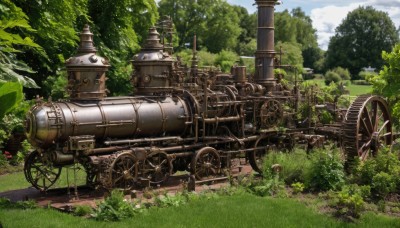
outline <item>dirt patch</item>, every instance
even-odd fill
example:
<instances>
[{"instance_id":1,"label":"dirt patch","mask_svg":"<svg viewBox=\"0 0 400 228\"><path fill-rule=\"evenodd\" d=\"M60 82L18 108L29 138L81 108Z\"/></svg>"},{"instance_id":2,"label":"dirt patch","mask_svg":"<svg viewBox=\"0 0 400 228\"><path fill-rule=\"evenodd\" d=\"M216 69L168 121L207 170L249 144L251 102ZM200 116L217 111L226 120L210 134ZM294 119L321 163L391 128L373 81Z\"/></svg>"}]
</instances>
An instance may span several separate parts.
<instances>
[{"instance_id":1,"label":"dirt patch","mask_svg":"<svg viewBox=\"0 0 400 228\"><path fill-rule=\"evenodd\" d=\"M51 189L45 192L42 192L32 187L24 189L14 190L3 192L0 193L0 197L7 198L14 202L28 200L35 200L39 206L46 207L51 206L51 207L63 210L69 210L79 205L87 205L92 207L96 207L96 202L103 200L105 196L109 195L109 192L103 189L94 189L82 186L75 188L67 188ZM182 175L171 176L166 183L160 186L151 187L151 191L160 192L167 192L173 194L186 188L187 188L190 177L187 173ZM218 178L218 180L212 181L204 181L196 182L195 189L196 192L200 192L205 190L216 189L229 185L228 178ZM252 168L248 165L244 165L232 170L231 177L236 177L240 175L247 175L252 172ZM127 197L133 196L140 199L146 198L146 193L148 189L138 188L128 193Z\"/></svg>"}]
</instances>

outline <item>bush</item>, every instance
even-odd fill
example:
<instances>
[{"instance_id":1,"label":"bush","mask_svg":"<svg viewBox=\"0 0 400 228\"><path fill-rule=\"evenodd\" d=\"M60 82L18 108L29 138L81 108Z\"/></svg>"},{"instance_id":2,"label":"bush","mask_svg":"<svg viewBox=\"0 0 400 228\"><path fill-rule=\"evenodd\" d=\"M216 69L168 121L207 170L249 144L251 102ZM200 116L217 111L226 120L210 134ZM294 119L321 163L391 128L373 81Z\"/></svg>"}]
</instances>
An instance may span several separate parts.
<instances>
[{"instance_id":1,"label":"bush","mask_svg":"<svg viewBox=\"0 0 400 228\"><path fill-rule=\"evenodd\" d=\"M387 195L387 190L391 190L388 192L394 192L396 188L400 187L400 182L397 178L400 174L400 162L397 155L390 152L388 148L381 148L377 156L369 159L364 162L359 164L356 168L352 180L355 183L362 185L372 185L372 191L377 197L381 197ZM396 186L394 188L392 184Z\"/></svg>"},{"instance_id":2,"label":"bush","mask_svg":"<svg viewBox=\"0 0 400 228\"><path fill-rule=\"evenodd\" d=\"M105 199L105 200L98 204L98 206L93 213L92 216L94 219L102 221L118 221L127 218L131 217L141 212L141 208L139 207L137 208L135 204L132 203L125 200L122 192L118 190L113 190L110 196Z\"/></svg>"},{"instance_id":3,"label":"bush","mask_svg":"<svg viewBox=\"0 0 400 228\"><path fill-rule=\"evenodd\" d=\"M376 72L372 72L363 71L359 72L358 77L362 80L367 80L367 79L375 76L378 75Z\"/></svg>"},{"instance_id":4,"label":"bush","mask_svg":"<svg viewBox=\"0 0 400 228\"><path fill-rule=\"evenodd\" d=\"M342 190L338 192L334 200L334 206L336 206L337 210L337 215L342 216L349 216L355 218L359 218L362 211L363 211L364 207L364 202L362 194L363 194L363 190L356 185L351 185L349 186L344 186ZM365 187L364 190L365 192Z\"/></svg>"},{"instance_id":5,"label":"bush","mask_svg":"<svg viewBox=\"0 0 400 228\"><path fill-rule=\"evenodd\" d=\"M338 149L334 149L330 148L325 150L320 149L315 152L311 157L311 164L310 171L305 183L307 187L313 190L320 190L324 191L331 190L336 190L340 189L343 185L345 181L345 176L343 162L340 157Z\"/></svg>"},{"instance_id":6,"label":"bush","mask_svg":"<svg viewBox=\"0 0 400 228\"><path fill-rule=\"evenodd\" d=\"M341 81L341 79L340 75L333 71L327 71L325 75L325 84L328 85L332 82L337 83L340 81Z\"/></svg>"},{"instance_id":7,"label":"bush","mask_svg":"<svg viewBox=\"0 0 400 228\"><path fill-rule=\"evenodd\" d=\"M390 193L395 192L396 188L396 182L395 177L389 174L384 172L381 172L377 174L372 178L372 190L376 197L380 198L384 198Z\"/></svg>"},{"instance_id":8,"label":"bush","mask_svg":"<svg viewBox=\"0 0 400 228\"><path fill-rule=\"evenodd\" d=\"M342 81L343 80L350 80L351 78L351 76L349 70L341 67L337 67L332 70L332 71L339 75Z\"/></svg>"}]
</instances>

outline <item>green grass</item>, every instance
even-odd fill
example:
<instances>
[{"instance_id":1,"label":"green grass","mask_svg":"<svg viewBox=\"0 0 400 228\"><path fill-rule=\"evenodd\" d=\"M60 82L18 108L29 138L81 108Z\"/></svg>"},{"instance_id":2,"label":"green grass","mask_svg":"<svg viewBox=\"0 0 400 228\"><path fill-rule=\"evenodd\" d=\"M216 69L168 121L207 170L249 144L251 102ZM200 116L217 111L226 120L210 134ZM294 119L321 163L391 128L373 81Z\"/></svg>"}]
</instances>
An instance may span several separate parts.
<instances>
[{"instance_id":1,"label":"green grass","mask_svg":"<svg viewBox=\"0 0 400 228\"><path fill-rule=\"evenodd\" d=\"M160 227L381 227L400 227L400 220L377 215L370 213L363 216L357 224L344 223L328 216L319 214L302 204L292 199L284 199L262 198L247 194L238 195L198 200L192 202L184 206L171 208L152 208L147 212L130 219L119 222L98 222L93 220L77 217L48 209L14 210L0 210L0 220L4 228L11 227L76 227L78 223L80 227Z\"/></svg>"},{"instance_id":2,"label":"green grass","mask_svg":"<svg viewBox=\"0 0 400 228\"><path fill-rule=\"evenodd\" d=\"M372 86L370 85L355 85L350 83L346 88L351 93L348 95L353 96L357 96L365 94L368 94L372 92ZM312 80L307 80L307 82L311 82L316 84L321 87L325 87L325 83L324 79L314 79Z\"/></svg>"},{"instance_id":3,"label":"green grass","mask_svg":"<svg viewBox=\"0 0 400 228\"><path fill-rule=\"evenodd\" d=\"M0 192L4 192L6 191L26 188L31 186L31 184L26 180L23 172L15 172L17 173L13 173L2 175L0 175ZM69 186L68 185L68 181L69 179L69 185L72 186L74 182L73 183L73 179L74 172L70 169L63 168L61 172L61 174L59 178L52 188L63 187ZM77 183L77 185L84 185L86 181L86 173L81 169L84 169L80 167L80 168L76 173L77 179L76 177ZM67 169L68 171L68 178L67 180Z\"/></svg>"},{"instance_id":4,"label":"green grass","mask_svg":"<svg viewBox=\"0 0 400 228\"><path fill-rule=\"evenodd\" d=\"M358 96L364 94L368 94L372 92L372 86L370 85L359 85L349 84L351 85L347 86L347 90L349 90L351 96Z\"/></svg>"},{"instance_id":5,"label":"green grass","mask_svg":"<svg viewBox=\"0 0 400 228\"><path fill-rule=\"evenodd\" d=\"M15 173L7 174L3 175L0 175L0 192L3 192L11 190L22 189L31 186L26 180L24 175L23 172L19 172Z\"/></svg>"}]
</instances>

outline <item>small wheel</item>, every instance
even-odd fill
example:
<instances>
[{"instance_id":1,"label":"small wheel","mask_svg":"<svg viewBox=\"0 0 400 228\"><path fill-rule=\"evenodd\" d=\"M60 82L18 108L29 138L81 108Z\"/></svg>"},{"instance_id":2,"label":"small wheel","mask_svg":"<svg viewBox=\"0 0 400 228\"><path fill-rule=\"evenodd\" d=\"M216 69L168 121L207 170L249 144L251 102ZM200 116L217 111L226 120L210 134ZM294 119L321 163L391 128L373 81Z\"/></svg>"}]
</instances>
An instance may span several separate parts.
<instances>
[{"instance_id":1,"label":"small wheel","mask_svg":"<svg viewBox=\"0 0 400 228\"><path fill-rule=\"evenodd\" d=\"M196 152L196 153L192 160L191 165L191 173L194 174L197 180L210 179L217 177L220 173L221 164L220 157L218 153L215 148L209 147L204 147Z\"/></svg>"},{"instance_id":2,"label":"small wheel","mask_svg":"<svg viewBox=\"0 0 400 228\"><path fill-rule=\"evenodd\" d=\"M129 152L123 152L117 155L117 156L112 163L109 169L109 180L111 184L110 188L131 189L134 185L135 181L137 172L137 163L138 165L136 158Z\"/></svg>"},{"instance_id":3,"label":"small wheel","mask_svg":"<svg viewBox=\"0 0 400 228\"><path fill-rule=\"evenodd\" d=\"M61 171L61 167L54 167L50 162L49 164L43 160L43 158L38 151L32 151L27 157L25 161L24 168L24 173L27 181L32 184L32 186L39 190L44 191L48 190L58 179L60 175Z\"/></svg>"},{"instance_id":4,"label":"small wheel","mask_svg":"<svg viewBox=\"0 0 400 228\"><path fill-rule=\"evenodd\" d=\"M154 185L162 183L166 181L170 175L172 171L172 165L166 153L158 152L151 154L145 159L142 170L141 171L141 175L142 177L150 180L150 184Z\"/></svg>"},{"instance_id":5,"label":"small wheel","mask_svg":"<svg viewBox=\"0 0 400 228\"><path fill-rule=\"evenodd\" d=\"M249 162L254 171L258 172L260 174L264 173L263 172L264 158L272 148L274 146L271 146L269 141L269 137L265 136L261 136L263 137L258 138L254 145L254 150L248 153L248 156Z\"/></svg>"}]
</instances>

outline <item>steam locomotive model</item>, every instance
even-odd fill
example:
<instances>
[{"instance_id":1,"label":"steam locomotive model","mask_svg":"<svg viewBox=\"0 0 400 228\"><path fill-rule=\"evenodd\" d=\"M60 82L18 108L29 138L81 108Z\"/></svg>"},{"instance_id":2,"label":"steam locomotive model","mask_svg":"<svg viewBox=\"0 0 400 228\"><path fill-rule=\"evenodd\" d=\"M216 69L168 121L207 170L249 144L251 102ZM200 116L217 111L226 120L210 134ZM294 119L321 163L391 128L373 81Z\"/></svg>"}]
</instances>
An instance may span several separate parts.
<instances>
[{"instance_id":1,"label":"steam locomotive model","mask_svg":"<svg viewBox=\"0 0 400 228\"><path fill-rule=\"evenodd\" d=\"M109 63L105 58L97 56L89 27L85 26L80 35L80 44L77 55L66 61L70 100L53 102L38 101L31 109L27 118L27 137L37 149L27 156L24 169L26 178L37 189L46 190L56 182L63 167L78 163L85 167L88 184L99 185L108 188L131 188L140 180L147 180L152 184L162 184L172 174L178 171L189 171L199 180L213 178L221 174L221 170L230 168L232 159L236 157L246 157L254 170L262 173L262 157L272 148L292 148L295 142L302 141L312 146L329 137L341 143L348 160L358 157L364 160L370 153L376 153L381 144L392 144L391 120L385 100L377 96L365 95L357 98L347 111L338 109L335 104L318 104L312 100L313 94L305 95L297 86L289 90L274 77L275 60L274 41L274 12L275 0L255 0L258 7L258 21L257 50L255 54L255 74L253 79L247 76L245 66L233 66L231 74L223 73L216 69L202 69L198 67L195 44L191 66L187 67L172 56L171 46L160 42L160 35L155 28L151 28L145 44L140 53L134 56L132 62L134 70L132 81L135 88L135 96L117 97L106 97L107 90L105 84ZM306 118L298 119L299 105L305 103L310 107L329 111L337 119L334 124L315 123Z\"/></svg>"}]
</instances>

